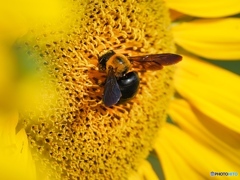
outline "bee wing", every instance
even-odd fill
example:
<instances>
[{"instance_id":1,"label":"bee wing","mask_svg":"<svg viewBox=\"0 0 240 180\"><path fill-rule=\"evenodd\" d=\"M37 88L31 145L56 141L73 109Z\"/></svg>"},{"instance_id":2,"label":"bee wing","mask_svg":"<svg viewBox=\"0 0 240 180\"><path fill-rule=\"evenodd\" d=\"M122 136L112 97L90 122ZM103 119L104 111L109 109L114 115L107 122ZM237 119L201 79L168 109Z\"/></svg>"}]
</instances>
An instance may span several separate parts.
<instances>
[{"instance_id":1,"label":"bee wing","mask_svg":"<svg viewBox=\"0 0 240 180\"><path fill-rule=\"evenodd\" d=\"M182 56L175 54L167 53L163 53L165 54L155 54L143 56L138 56L128 57L129 61L132 63L133 67L138 68L144 69L147 70L159 70L163 68L163 66L171 65L176 63L182 60Z\"/></svg>"},{"instance_id":2,"label":"bee wing","mask_svg":"<svg viewBox=\"0 0 240 180\"><path fill-rule=\"evenodd\" d=\"M103 101L105 105L109 107L117 103L122 95L118 84L112 68L109 68L109 69L105 85L104 90L103 97Z\"/></svg>"}]
</instances>

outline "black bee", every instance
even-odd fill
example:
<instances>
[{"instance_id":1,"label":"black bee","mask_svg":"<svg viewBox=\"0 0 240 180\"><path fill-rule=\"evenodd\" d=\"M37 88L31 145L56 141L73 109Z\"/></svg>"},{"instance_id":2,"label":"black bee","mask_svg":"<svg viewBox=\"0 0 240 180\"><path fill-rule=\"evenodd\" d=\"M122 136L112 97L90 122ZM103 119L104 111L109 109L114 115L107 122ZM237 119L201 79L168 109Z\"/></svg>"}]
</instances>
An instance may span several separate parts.
<instances>
[{"instance_id":1,"label":"black bee","mask_svg":"<svg viewBox=\"0 0 240 180\"><path fill-rule=\"evenodd\" d=\"M133 66L145 70L159 70L163 68L163 66L172 65L182 60L182 56L175 54L168 53L160 54L155 54L140 56L127 57L121 54L117 54L111 50L106 53L100 57L99 56L98 63L99 71L107 72L107 76L104 89L103 96L103 103L109 107L118 103L124 102L129 100L133 98L136 94L138 90L140 82L139 76L136 71L129 72Z\"/></svg>"}]
</instances>

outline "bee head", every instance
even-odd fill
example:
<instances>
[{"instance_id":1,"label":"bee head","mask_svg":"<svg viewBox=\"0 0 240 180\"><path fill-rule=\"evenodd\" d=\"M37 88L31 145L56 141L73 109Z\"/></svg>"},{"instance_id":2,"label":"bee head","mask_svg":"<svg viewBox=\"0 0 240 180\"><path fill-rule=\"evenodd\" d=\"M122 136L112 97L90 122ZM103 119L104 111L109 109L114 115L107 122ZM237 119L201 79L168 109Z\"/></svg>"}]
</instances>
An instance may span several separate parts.
<instances>
[{"instance_id":1,"label":"bee head","mask_svg":"<svg viewBox=\"0 0 240 180\"><path fill-rule=\"evenodd\" d=\"M100 71L106 71L106 67L107 61L116 53L112 50L111 50L109 51L108 51L102 55L98 58L98 67Z\"/></svg>"}]
</instances>

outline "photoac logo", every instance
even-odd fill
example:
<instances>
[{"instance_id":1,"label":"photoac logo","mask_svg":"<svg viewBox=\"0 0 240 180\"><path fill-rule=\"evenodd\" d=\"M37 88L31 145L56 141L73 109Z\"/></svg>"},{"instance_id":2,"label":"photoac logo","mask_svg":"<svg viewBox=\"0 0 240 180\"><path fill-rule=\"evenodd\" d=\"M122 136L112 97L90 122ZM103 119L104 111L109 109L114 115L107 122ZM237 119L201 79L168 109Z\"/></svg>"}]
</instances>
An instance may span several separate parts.
<instances>
[{"instance_id":1,"label":"photoac logo","mask_svg":"<svg viewBox=\"0 0 240 180\"><path fill-rule=\"evenodd\" d=\"M210 172L210 176L214 176L216 174L213 172L214 171Z\"/></svg>"},{"instance_id":2,"label":"photoac logo","mask_svg":"<svg viewBox=\"0 0 240 180\"><path fill-rule=\"evenodd\" d=\"M210 176L238 176L238 172L212 172L214 171L210 172Z\"/></svg>"}]
</instances>

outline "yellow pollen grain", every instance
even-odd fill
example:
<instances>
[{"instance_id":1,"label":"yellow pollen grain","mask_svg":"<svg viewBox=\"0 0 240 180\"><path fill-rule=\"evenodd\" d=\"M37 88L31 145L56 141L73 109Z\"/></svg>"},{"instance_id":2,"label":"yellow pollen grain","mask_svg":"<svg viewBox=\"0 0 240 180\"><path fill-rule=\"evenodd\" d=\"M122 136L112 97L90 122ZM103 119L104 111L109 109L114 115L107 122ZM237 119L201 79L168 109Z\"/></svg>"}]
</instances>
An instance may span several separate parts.
<instances>
[{"instance_id":1,"label":"yellow pollen grain","mask_svg":"<svg viewBox=\"0 0 240 180\"><path fill-rule=\"evenodd\" d=\"M174 52L173 40L169 29L170 21L163 1L156 0L152 1L118 1L105 0L101 2L96 0L84 1L69 1L69 13L62 16L63 21L69 21L69 28L60 30L50 26L45 26L41 29L35 29L20 41L20 46L29 49L34 56L36 63L48 74L44 81L45 85L51 84L51 88L55 98L48 101L50 111L46 108L34 115L35 109L40 107L34 107L28 112L21 113L20 121L26 130L38 169L38 173L50 179L127 179L130 173L137 170L140 162L147 156L153 145L155 136L165 119L168 102L173 93L172 76L174 71L174 67L166 67L162 70L153 72L139 72L140 80L140 88L136 97L128 103L110 108L105 107L102 101L103 86L100 84L106 79L106 74L98 72L97 65L97 57L102 51L112 49L118 53L122 53L130 55L140 55L167 52Z\"/></svg>"}]
</instances>

